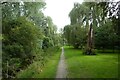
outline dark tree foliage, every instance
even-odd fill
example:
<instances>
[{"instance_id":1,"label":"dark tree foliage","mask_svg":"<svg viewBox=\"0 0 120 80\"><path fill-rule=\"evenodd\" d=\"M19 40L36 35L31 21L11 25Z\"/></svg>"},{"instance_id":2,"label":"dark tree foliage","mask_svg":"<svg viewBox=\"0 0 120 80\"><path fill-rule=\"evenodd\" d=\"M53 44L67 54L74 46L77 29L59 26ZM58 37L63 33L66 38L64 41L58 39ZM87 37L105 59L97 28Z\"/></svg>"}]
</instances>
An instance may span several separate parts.
<instances>
[{"instance_id":1,"label":"dark tree foliage","mask_svg":"<svg viewBox=\"0 0 120 80\"><path fill-rule=\"evenodd\" d=\"M95 36L95 45L97 49L118 49L119 45L118 47L119 38L118 40L119 35L118 37L116 30L115 32L113 25L112 27L112 22L110 21L108 22L102 26L98 27L95 33L96 33Z\"/></svg>"},{"instance_id":2,"label":"dark tree foliage","mask_svg":"<svg viewBox=\"0 0 120 80\"><path fill-rule=\"evenodd\" d=\"M5 67L8 61L12 68L13 67L14 67L12 71L9 72L16 72L16 68L17 69L15 65L19 64L18 68L19 67L23 68L25 67L31 63L32 63L32 62L34 58L35 55L36 57L36 51L34 50L38 48L37 44L41 43L38 41L41 37L42 34L40 32L37 26L34 26L34 24L28 21L27 21L25 17L20 17L20 18L10 21L3 20L3 29L2 27L3 34L2 32L3 36L3 42L2 40L3 46L2 45L3 53L3 77L6 77L6 74L4 74L6 70L4 70L4 66ZM13 64L16 60L15 60L16 58L19 63L20 61L20 63ZM12 76L16 75L14 74L15 75L10 75ZM7 69L10 70L12 69ZM5 56L6 55L8 56ZM13 60L13 63L12 62Z\"/></svg>"}]
</instances>

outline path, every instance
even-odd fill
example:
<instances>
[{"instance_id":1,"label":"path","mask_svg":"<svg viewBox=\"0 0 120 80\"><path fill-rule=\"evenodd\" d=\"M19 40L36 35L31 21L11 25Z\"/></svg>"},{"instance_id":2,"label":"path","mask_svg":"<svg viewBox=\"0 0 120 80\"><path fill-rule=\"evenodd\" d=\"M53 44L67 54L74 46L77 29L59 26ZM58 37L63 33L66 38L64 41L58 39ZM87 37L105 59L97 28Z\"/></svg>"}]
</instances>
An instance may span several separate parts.
<instances>
[{"instance_id":1,"label":"path","mask_svg":"<svg viewBox=\"0 0 120 80\"><path fill-rule=\"evenodd\" d=\"M66 71L67 68L65 62L64 52L64 48L62 46L62 52L60 58L60 60L58 66L56 78L67 78L67 69Z\"/></svg>"}]
</instances>

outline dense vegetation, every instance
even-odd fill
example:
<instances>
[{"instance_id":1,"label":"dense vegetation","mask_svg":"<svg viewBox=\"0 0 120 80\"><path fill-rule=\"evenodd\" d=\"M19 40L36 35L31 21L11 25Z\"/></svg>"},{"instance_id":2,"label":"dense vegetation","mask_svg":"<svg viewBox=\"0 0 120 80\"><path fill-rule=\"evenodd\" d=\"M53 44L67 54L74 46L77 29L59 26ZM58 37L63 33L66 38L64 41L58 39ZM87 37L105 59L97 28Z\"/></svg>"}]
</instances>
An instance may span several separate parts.
<instances>
[{"instance_id":1,"label":"dense vegetation","mask_svg":"<svg viewBox=\"0 0 120 80\"><path fill-rule=\"evenodd\" d=\"M41 0L40 2L3 2L2 5L2 44L2 62L2 74L3 78L11 78L16 77L16 74L20 71L27 68L27 67L35 61L39 61L38 60L42 63L39 65L44 65L46 59L45 57L53 55L55 52L53 51L57 51L61 45L62 41L61 38L61 34L56 33L57 29L56 25L53 24L52 20L49 16L45 16L42 11L45 7L46 3L45 2Z\"/></svg>"},{"instance_id":2,"label":"dense vegetation","mask_svg":"<svg viewBox=\"0 0 120 80\"><path fill-rule=\"evenodd\" d=\"M64 30L65 39L67 40L68 44L74 46L74 48L82 48L86 54L90 54L94 53L94 50L95 48L100 49L120 49L119 43L120 35L119 33L120 27L118 26L120 22L120 10L118 6L120 6L119 2L113 3L115 2L97 2L99 3L91 2L83 2L82 4L76 3L74 3L74 7L73 8L69 14L70 20L71 20L71 24L65 26L63 32Z\"/></svg>"}]
</instances>

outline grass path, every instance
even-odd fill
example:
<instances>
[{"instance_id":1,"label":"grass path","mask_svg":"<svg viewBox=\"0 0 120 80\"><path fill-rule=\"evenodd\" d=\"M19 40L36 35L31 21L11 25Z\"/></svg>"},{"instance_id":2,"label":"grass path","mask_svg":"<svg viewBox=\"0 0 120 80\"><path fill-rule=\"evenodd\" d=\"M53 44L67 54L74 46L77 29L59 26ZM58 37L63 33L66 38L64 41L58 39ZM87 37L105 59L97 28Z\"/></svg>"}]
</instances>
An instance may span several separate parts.
<instances>
[{"instance_id":1,"label":"grass path","mask_svg":"<svg viewBox=\"0 0 120 80\"><path fill-rule=\"evenodd\" d=\"M60 57L60 61L59 62L57 71L56 78L66 78L67 76L67 68L65 62L64 52L64 48L62 46L62 52Z\"/></svg>"}]
</instances>

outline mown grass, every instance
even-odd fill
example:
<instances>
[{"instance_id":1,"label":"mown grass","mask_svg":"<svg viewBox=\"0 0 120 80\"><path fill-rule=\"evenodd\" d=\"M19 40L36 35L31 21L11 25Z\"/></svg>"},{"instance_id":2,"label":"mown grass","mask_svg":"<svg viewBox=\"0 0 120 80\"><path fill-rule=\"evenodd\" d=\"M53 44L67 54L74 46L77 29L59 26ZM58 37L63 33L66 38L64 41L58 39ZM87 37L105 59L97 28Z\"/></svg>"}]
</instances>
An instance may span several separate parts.
<instances>
[{"instance_id":1,"label":"mown grass","mask_svg":"<svg viewBox=\"0 0 120 80\"><path fill-rule=\"evenodd\" d=\"M18 73L17 78L55 78L57 70L57 68L60 56L61 50L59 50L59 51L55 53L52 57L48 58L48 59L44 66L41 66L41 61L37 61L30 65L27 69L22 71Z\"/></svg>"},{"instance_id":2,"label":"mown grass","mask_svg":"<svg viewBox=\"0 0 120 80\"><path fill-rule=\"evenodd\" d=\"M102 53L97 53L97 55L83 55L81 50L75 49L74 49L71 47L64 47L65 51L64 49L65 53L65 57L68 69L68 77L71 78L117 78L118 76L118 54L116 53L104 53L100 54Z\"/></svg>"}]
</instances>

